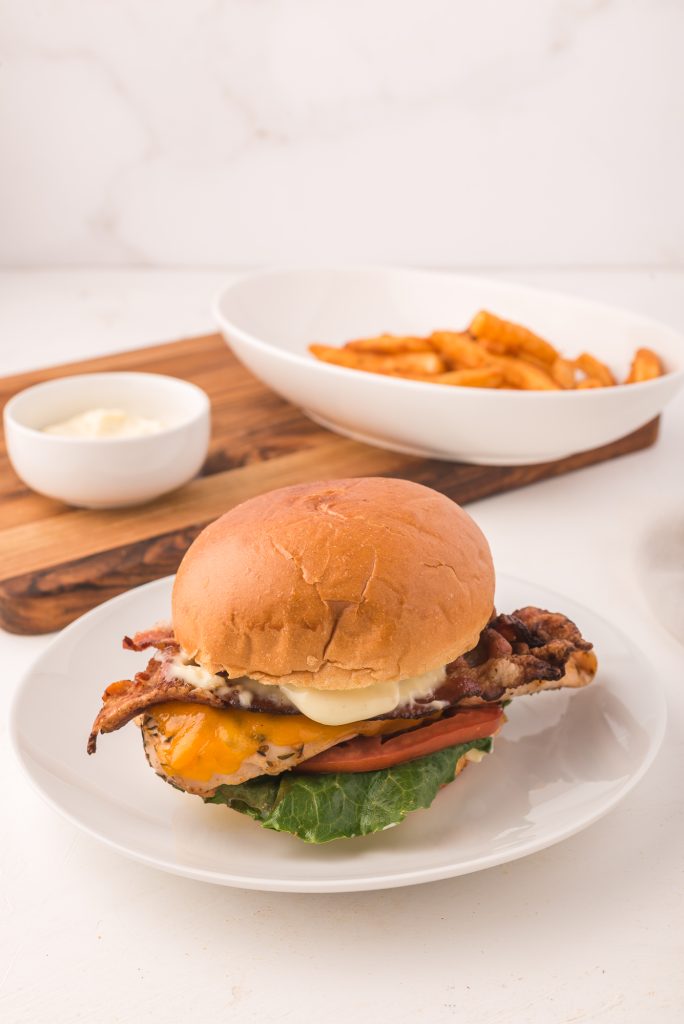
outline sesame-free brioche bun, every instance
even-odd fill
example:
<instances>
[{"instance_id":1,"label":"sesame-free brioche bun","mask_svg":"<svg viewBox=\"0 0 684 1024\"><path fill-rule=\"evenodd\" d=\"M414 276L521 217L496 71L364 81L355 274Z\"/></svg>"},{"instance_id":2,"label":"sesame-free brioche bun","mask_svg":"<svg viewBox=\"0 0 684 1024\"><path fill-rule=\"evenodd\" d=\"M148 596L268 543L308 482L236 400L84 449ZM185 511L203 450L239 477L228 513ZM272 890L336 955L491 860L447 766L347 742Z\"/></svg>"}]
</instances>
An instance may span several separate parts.
<instances>
[{"instance_id":1,"label":"sesame-free brioche bun","mask_svg":"<svg viewBox=\"0 0 684 1024\"><path fill-rule=\"evenodd\" d=\"M417 676L446 664L472 648L493 611L494 572L487 540L472 519L454 502L430 488L401 479L354 478L285 487L246 501L208 526L190 546L177 572L172 601L174 633L182 648L211 672L225 670L230 677L247 676L268 683L341 690Z\"/></svg>"}]
</instances>

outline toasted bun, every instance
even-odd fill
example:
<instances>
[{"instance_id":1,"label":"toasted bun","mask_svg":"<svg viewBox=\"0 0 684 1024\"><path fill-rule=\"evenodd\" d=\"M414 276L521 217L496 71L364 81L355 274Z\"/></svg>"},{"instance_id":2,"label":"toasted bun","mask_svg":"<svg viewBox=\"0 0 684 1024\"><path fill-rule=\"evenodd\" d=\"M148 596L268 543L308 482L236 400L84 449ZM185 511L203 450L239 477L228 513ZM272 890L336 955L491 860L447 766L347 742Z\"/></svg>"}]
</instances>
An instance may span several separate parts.
<instances>
[{"instance_id":1,"label":"toasted bun","mask_svg":"<svg viewBox=\"0 0 684 1024\"><path fill-rule=\"evenodd\" d=\"M361 478L328 481L282 488L244 502L207 527L189 548L179 568L173 591L173 625L182 648L213 672L225 670L230 677L249 676L265 683L285 683L322 689L350 689L419 675L446 664L473 647L493 610L494 574L488 542L471 518L454 502L432 489L401 479Z\"/></svg>"}]
</instances>

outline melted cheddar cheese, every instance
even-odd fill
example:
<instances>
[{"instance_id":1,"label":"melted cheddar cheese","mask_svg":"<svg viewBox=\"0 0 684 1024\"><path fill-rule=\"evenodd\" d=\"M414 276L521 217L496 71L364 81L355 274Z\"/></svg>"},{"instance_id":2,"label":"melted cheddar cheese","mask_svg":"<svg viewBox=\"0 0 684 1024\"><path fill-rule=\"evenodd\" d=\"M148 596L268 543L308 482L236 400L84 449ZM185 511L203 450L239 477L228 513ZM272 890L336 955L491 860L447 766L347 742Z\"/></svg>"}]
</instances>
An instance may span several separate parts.
<instances>
[{"instance_id":1,"label":"melted cheddar cheese","mask_svg":"<svg viewBox=\"0 0 684 1024\"><path fill-rule=\"evenodd\" d=\"M171 775L199 782L207 781L217 774L231 775L237 771L244 761L261 753L266 757L273 748L280 748L271 755L276 762L281 759L281 763L273 766L278 772L290 767L300 758L283 758L282 748L295 751L308 744L315 744L321 750L358 735L366 736L400 732L419 723L413 720L364 721L337 726L322 725L302 715L279 715L195 705L179 702L168 702L150 708L145 715L158 732L157 750L162 768ZM266 763L263 771L270 771Z\"/></svg>"}]
</instances>

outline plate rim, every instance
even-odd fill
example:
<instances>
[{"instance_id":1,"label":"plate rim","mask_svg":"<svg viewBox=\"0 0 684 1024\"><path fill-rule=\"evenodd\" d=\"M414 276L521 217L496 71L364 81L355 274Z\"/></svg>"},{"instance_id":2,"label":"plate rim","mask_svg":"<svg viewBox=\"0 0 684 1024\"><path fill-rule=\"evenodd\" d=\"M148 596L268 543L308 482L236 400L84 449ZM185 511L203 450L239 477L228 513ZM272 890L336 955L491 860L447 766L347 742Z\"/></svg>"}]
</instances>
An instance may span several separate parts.
<instances>
[{"instance_id":1,"label":"plate rim","mask_svg":"<svg viewBox=\"0 0 684 1024\"><path fill-rule=\"evenodd\" d=\"M106 601L82 615L56 634L21 675L11 699L8 718L8 735L12 752L25 778L35 793L60 816L79 830L110 849L134 861L167 873L207 883L254 891L300 893L332 893L372 891L422 884L458 877L512 862L549 848L581 832L611 812L642 780L660 751L666 731L668 711L665 689L656 671L649 675L649 683L656 698L653 702L655 717L653 729L648 736L649 743L641 764L598 808L541 838L529 840L518 851L502 850L455 864L449 864L367 876L314 879L259 878L193 867L152 856L102 833L69 811L40 784L24 755L20 738L19 705L24 692L41 663L65 637L103 616L115 605L126 603L132 594L163 589L171 584L175 576L169 575L131 589ZM498 573L497 580L538 589L584 609L619 635L626 647L646 662L645 655L619 627L589 606L539 583L506 573Z\"/></svg>"}]
</instances>

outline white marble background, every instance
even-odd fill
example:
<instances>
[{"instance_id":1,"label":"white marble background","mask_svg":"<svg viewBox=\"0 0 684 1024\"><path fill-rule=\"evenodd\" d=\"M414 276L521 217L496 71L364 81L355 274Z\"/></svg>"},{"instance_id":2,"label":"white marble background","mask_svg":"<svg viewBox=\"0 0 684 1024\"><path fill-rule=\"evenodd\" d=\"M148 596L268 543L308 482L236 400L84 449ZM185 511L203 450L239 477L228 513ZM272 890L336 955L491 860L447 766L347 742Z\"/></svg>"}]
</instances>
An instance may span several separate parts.
<instances>
[{"instance_id":1,"label":"white marble background","mask_svg":"<svg viewBox=\"0 0 684 1024\"><path fill-rule=\"evenodd\" d=\"M9 267L76 266L229 267L274 262L377 261L459 267L680 267L684 261L684 116L684 2L675 0L326 0L1 0L0 121L0 266Z\"/></svg>"}]
</instances>

